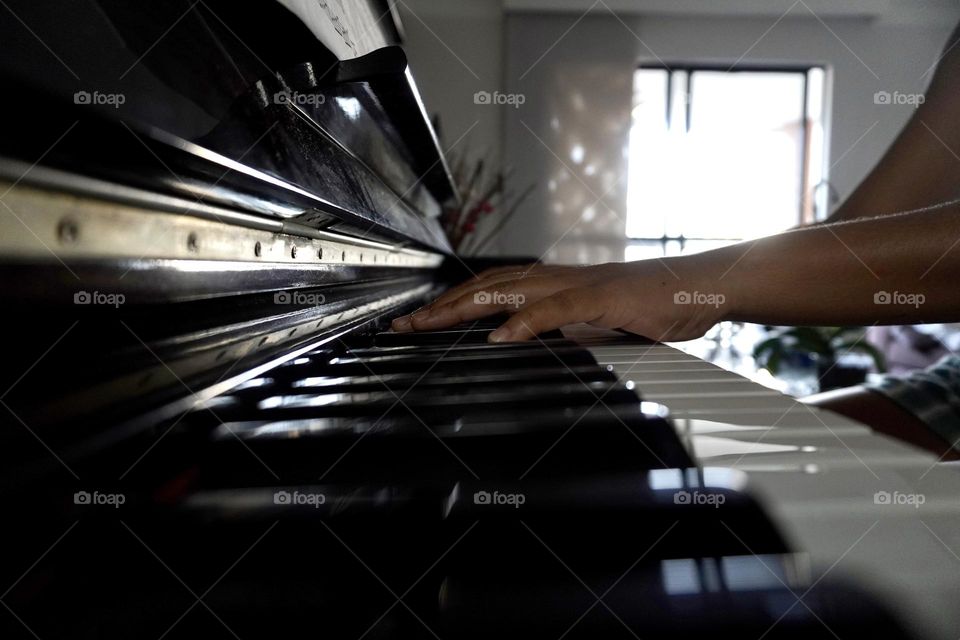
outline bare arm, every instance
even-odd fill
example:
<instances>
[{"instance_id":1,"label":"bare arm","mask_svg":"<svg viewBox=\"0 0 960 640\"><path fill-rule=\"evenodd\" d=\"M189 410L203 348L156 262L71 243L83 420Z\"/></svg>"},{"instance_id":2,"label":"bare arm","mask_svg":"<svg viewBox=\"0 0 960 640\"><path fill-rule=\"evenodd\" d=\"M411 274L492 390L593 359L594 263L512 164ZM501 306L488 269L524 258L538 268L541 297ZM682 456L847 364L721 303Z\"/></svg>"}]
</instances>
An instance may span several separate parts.
<instances>
[{"instance_id":1,"label":"bare arm","mask_svg":"<svg viewBox=\"0 0 960 640\"><path fill-rule=\"evenodd\" d=\"M729 290L731 305L724 318L772 324L810 325L881 324L952 321L960 317L960 297L957 286L960 269L960 204L951 204L919 212L858 219L780 234L759 240L756 244L744 243L719 250L709 260L721 265L737 256L741 260L717 286L722 290Z\"/></svg>"},{"instance_id":2,"label":"bare arm","mask_svg":"<svg viewBox=\"0 0 960 640\"><path fill-rule=\"evenodd\" d=\"M960 320L960 204L924 211L808 227L691 256L588 267L540 267L527 272L522 267L492 271L451 290L420 312L393 322L397 331L438 329L506 310L514 315L490 337L492 341L526 340L542 332L578 322L623 329L658 340L684 340L698 337L718 321L729 320L795 325L892 324ZM475 296L479 291L498 295Z\"/></svg>"},{"instance_id":3,"label":"bare arm","mask_svg":"<svg viewBox=\"0 0 960 640\"><path fill-rule=\"evenodd\" d=\"M893 324L917 322L960 321L960 247L960 203L932 206L957 196L960 169L960 51L960 27L947 42L945 53L924 102L879 164L828 222L692 256L587 267L515 267L492 270L450 291L417 313L394 321L395 331L436 329L506 311L515 315L490 338L494 341L528 339L541 332L578 322L626 330L658 340L684 340L698 337L721 319L792 325ZM473 295L480 292L505 294L500 297Z\"/></svg>"},{"instance_id":4,"label":"bare arm","mask_svg":"<svg viewBox=\"0 0 960 640\"><path fill-rule=\"evenodd\" d=\"M948 39L940 62L926 94L924 103L920 105L892 145L873 170L846 201L828 218L829 222L881 215L918 209L947 201L960 196L960 156L960 43L960 25Z\"/></svg>"}]
</instances>

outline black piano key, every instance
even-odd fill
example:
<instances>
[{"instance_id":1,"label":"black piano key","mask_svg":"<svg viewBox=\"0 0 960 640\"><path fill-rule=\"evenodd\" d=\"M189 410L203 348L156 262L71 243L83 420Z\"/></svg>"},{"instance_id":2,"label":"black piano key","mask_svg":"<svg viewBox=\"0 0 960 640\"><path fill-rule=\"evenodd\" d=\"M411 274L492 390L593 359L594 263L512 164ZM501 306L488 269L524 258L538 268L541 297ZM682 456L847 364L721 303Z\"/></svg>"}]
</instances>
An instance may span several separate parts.
<instances>
[{"instance_id":1,"label":"black piano key","mask_svg":"<svg viewBox=\"0 0 960 640\"><path fill-rule=\"evenodd\" d=\"M527 380L545 384L584 383L617 380L616 376L606 368L574 366L569 368L563 367L543 368L524 367L507 371L498 371L433 374L397 373L393 374L344 377L317 376L297 377L287 382L292 389L315 389L319 392L326 388L339 388L345 390L375 390L387 388L401 391L411 387L424 388L440 387L449 388L460 386L482 390L485 386L516 385L518 380ZM263 393L270 387L265 386L257 392Z\"/></svg>"},{"instance_id":2,"label":"black piano key","mask_svg":"<svg viewBox=\"0 0 960 640\"><path fill-rule=\"evenodd\" d=\"M536 356L518 354L514 357L489 356L479 355L472 356L422 357L415 356L411 357L389 356L370 358L333 358L328 363L327 374L337 376L353 376L380 375L392 373L425 373L431 371L461 373L483 371L489 372L507 370L514 367L554 367L559 368L596 364L588 353L572 352L564 354L554 353Z\"/></svg>"},{"instance_id":3,"label":"black piano key","mask_svg":"<svg viewBox=\"0 0 960 640\"><path fill-rule=\"evenodd\" d=\"M406 333L386 332L375 335L374 344L379 347L398 346L444 345L455 344L487 344L489 335L493 329L487 328L473 328L475 329Z\"/></svg>"},{"instance_id":4,"label":"black piano key","mask_svg":"<svg viewBox=\"0 0 960 640\"><path fill-rule=\"evenodd\" d=\"M504 315L499 315L492 319L484 319L455 326L445 330L398 333L392 331L379 333L374 336L374 345L378 347L401 346L412 346L461 343L486 343L489 334L504 323L509 318ZM539 335L539 341L564 340L563 335L558 329Z\"/></svg>"},{"instance_id":5,"label":"black piano key","mask_svg":"<svg viewBox=\"0 0 960 640\"><path fill-rule=\"evenodd\" d=\"M359 357L396 354L401 355L423 355L428 354L439 355L451 353L456 354L464 354L483 353L492 355L504 353L529 353L544 354L554 351L567 352L574 350L583 352L587 351L575 343L563 339L538 342L508 343L461 343L446 345L397 345L385 347L358 347L346 349L346 354Z\"/></svg>"},{"instance_id":6,"label":"black piano key","mask_svg":"<svg viewBox=\"0 0 960 640\"><path fill-rule=\"evenodd\" d=\"M428 331L402 333L388 332L377 334L374 339L374 347L449 345L458 344L489 344L488 337L499 325L461 330ZM541 334L534 342L550 343L564 340L561 334L557 333Z\"/></svg>"},{"instance_id":7,"label":"black piano key","mask_svg":"<svg viewBox=\"0 0 960 640\"><path fill-rule=\"evenodd\" d=\"M251 452L282 477L304 481L330 473L335 479L396 481L440 479L464 480L476 473L480 478L516 479L527 473L532 477L566 477L589 472L688 466L691 462L669 423L659 417L642 415L635 403L628 405L597 405L579 408L504 409L448 415L412 413L400 405L379 416L338 416L305 418L286 414L286 419L234 421L214 428L211 460L221 481L250 475Z\"/></svg>"},{"instance_id":8,"label":"black piano key","mask_svg":"<svg viewBox=\"0 0 960 640\"><path fill-rule=\"evenodd\" d=\"M587 385L598 382L616 382L616 376L605 368L576 366L569 368L530 368L516 369L509 372L499 371L471 373L430 372L425 375L417 373L401 373L357 376L302 375L321 372L297 371L297 375L282 375L276 370L270 378L258 378L236 388L228 395L218 396L216 401L199 406L198 411L210 407L233 405L240 402L253 403L263 398L284 393L313 393L317 394L336 393L349 394L388 391L401 395L412 389L463 392L467 390L481 391L503 387L516 388L517 380L532 380L541 385Z\"/></svg>"},{"instance_id":9,"label":"black piano key","mask_svg":"<svg viewBox=\"0 0 960 640\"><path fill-rule=\"evenodd\" d=\"M441 394L418 391L411 392L404 396L387 391L352 394L294 394L269 396L253 404L224 404L212 410L220 420L252 414L268 420L348 416L394 415L406 412L411 413L427 424L444 423L474 415L481 416L516 411L522 414L538 414L544 409L574 413L602 403L609 406L621 404L635 408L635 395L630 391L620 387L611 388L604 383L595 383L603 386L592 389L583 385L568 388L566 395L555 395L553 387L541 391L535 388L471 394L457 394L445 399Z\"/></svg>"},{"instance_id":10,"label":"black piano key","mask_svg":"<svg viewBox=\"0 0 960 640\"><path fill-rule=\"evenodd\" d=\"M531 355L542 356L552 354L559 356L574 354L591 355L588 350L567 341L553 341L549 344L533 343L476 344L436 345L400 346L369 349L349 349L342 356L374 358L383 357L440 356L446 354L451 357L479 357L486 358L509 357L523 357Z\"/></svg>"},{"instance_id":11,"label":"black piano key","mask_svg":"<svg viewBox=\"0 0 960 640\"><path fill-rule=\"evenodd\" d=\"M569 408L545 408L522 411L510 410L449 416L429 422L408 410L397 410L388 414L351 416L345 415L301 417L287 415L280 419L270 419L262 412L251 412L247 418L215 424L214 439L227 440L236 437L246 440L300 440L306 446L307 441L340 438L351 439L369 434L379 437L411 437L420 438L434 436L463 439L543 433L556 438L573 426L594 429L630 424L636 421L639 411L635 405L600 404L576 410ZM646 427L657 422L645 421Z\"/></svg>"},{"instance_id":12,"label":"black piano key","mask_svg":"<svg viewBox=\"0 0 960 640\"><path fill-rule=\"evenodd\" d=\"M585 380L568 376L558 380L537 379L536 383L518 388L517 381L503 376L484 381L483 376L461 377L428 376L423 378L403 375L399 385L396 381L373 376L362 379L327 379L334 384L326 385L310 384L310 380L298 381L285 388L266 387L217 398L221 407L236 407L241 402L252 409L259 408L328 406L334 403L392 403L401 398L408 406L448 406L466 403L508 406L518 404L551 402L561 395L564 403L581 403L585 400L603 400L608 403L633 403L636 399L634 392L611 380Z\"/></svg>"},{"instance_id":13,"label":"black piano key","mask_svg":"<svg viewBox=\"0 0 960 640\"><path fill-rule=\"evenodd\" d=\"M598 365L590 352L556 334L547 341L497 345L451 341L466 334L462 331L436 332L451 340L422 344L372 345L356 339L313 352L270 371L270 377L234 392L203 420L189 419L184 430L200 423L212 430L217 457L242 441L259 456L302 478L321 473L349 448L361 452L337 470L358 477L411 477L419 473L459 479L466 472L457 457L498 476L520 475L538 465L538 459L551 454L538 473L574 474L587 470L618 468L642 469L689 465L690 461L670 424L661 418L642 415L636 393L619 384L614 373Z\"/></svg>"},{"instance_id":14,"label":"black piano key","mask_svg":"<svg viewBox=\"0 0 960 640\"><path fill-rule=\"evenodd\" d=\"M895 639L912 637L876 597L845 582L828 580L819 585L790 579L804 566L792 556L771 554L668 558L639 563L624 576L611 567L564 574L548 551L535 542L523 545L524 556L517 555L512 566L472 545L458 556L477 551L475 558L491 560L485 570L460 568L453 562L441 586L441 615L436 629L439 636L460 638L527 637L611 638L616 637L690 639L714 636L745 638L773 637L791 639L860 637L874 634ZM797 593L806 593L803 611L796 611ZM600 607L591 592L605 594ZM698 548L694 540L683 536L682 541Z\"/></svg>"}]
</instances>

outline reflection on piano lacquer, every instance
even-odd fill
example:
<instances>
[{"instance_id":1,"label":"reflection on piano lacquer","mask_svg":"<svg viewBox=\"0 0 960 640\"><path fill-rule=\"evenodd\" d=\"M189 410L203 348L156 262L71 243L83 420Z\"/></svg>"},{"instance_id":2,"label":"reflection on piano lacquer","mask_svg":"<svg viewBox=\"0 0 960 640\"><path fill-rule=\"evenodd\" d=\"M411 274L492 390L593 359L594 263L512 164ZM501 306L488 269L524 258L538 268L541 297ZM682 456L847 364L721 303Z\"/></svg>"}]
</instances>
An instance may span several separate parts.
<instances>
[{"instance_id":1,"label":"reflection on piano lacquer","mask_svg":"<svg viewBox=\"0 0 960 640\"><path fill-rule=\"evenodd\" d=\"M323 634L335 638L587 637L699 637L707 633L745 637L956 636L954 541L958 480L921 454L872 434L862 426L806 407L663 344L576 326L523 345L486 344L496 318L433 333L399 335L385 331L389 321L489 265L452 256L434 218L457 192L401 50L388 47L356 59L339 60L312 35L343 32L301 3L145 2L136 6L93 0L57 5L11 0L0 26L7 49L0 72L11 99L0 144L0 298L14 326L5 342L0 440L0 491L8 524L4 637L78 638L224 635L250 639ZM925 493L926 512L884 509L869 499L876 490ZM118 108L96 109L73 98L90 89L126 97ZM394 41L384 22L364 42Z\"/></svg>"}]
</instances>

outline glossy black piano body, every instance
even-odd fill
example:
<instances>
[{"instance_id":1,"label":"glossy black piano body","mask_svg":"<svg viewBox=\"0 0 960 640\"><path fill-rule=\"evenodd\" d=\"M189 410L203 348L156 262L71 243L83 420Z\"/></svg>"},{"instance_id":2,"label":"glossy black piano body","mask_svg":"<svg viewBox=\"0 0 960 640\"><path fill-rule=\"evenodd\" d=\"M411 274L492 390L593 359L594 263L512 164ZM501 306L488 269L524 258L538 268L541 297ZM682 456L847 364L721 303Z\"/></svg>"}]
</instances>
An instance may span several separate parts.
<instances>
[{"instance_id":1,"label":"glossy black piano body","mask_svg":"<svg viewBox=\"0 0 960 640\"><path fill-rule=\"evenodd\" d=\"M319 635L338 638L576 637L825 636L835 632L897 636L897 623L855 586L805 578L803 555L793 552L734 471L696 467L661 406L641 403L640 395L558 331L528 345L485 345L493 320L440 333L399 336L385 331L390 318L493 263L453 257L433 217L456 193L401 50L388 48L345 63L334 58L280 3L82 1L59 6L12 1L0 25L7 51L0 67L11 101L2 138L4 229L2 298L13 324L5 351L0 485L9 535L2 565L5 637L78 638L231 636L247 639Z\"/></svg>"}]
</instances>

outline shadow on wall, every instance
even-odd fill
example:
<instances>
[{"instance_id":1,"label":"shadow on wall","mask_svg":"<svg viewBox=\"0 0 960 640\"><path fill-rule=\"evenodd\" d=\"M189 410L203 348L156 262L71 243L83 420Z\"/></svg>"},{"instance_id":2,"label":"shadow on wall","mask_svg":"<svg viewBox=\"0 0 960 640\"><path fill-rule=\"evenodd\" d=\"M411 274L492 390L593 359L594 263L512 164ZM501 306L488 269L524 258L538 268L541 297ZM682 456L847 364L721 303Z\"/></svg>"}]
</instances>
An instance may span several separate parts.
<instances>
[{"instance_id":1,"label":"shadow on wall","mask_svg":"<svg viewBox=\"0 0 960 640\"><path fill-rule=\"evenodd\" d=\"M508 58L507 85L512 92L524 95L527 101L519 108L507 110L505 151L509 166L516 167L512 179L539 185L513 224L512 232L505 235L500 249L504 254L519 253L542 255L550 262L577 263L623 260L625 242L627 158L635 55L631 46L616 35L624 27L611 16L585 17L567 37L560 38L577 16L510 16L507 27Z\"/></svg>"},{"instance_id":2,"label":"shadow on wall","mask_svg":"<svg viewBox=\"0 0 960 640\"><path fill-rule=\"evenodd\" d=\"M850 192L877 161L913 111L909 105L875 104L874 97L878 91L922 92L929 78L923 74L937 57L951 24L880 24L854 19L831 19L828 27L807 15L788 15L774 26L767 18L665 18L616 17L599 9L585 16L518 13L506 17L505 92L525 96L524 104L503 109L505 165L514 169L511 182L539 185L501 239L501 254L541 254L556 262L595 262L624 259L627 157L633 74L640 61L674 60L754 64L791 62L827 65L833 72L832 128L828 137L830 179L843 197Z\"/></svg>"}]
</instances>

